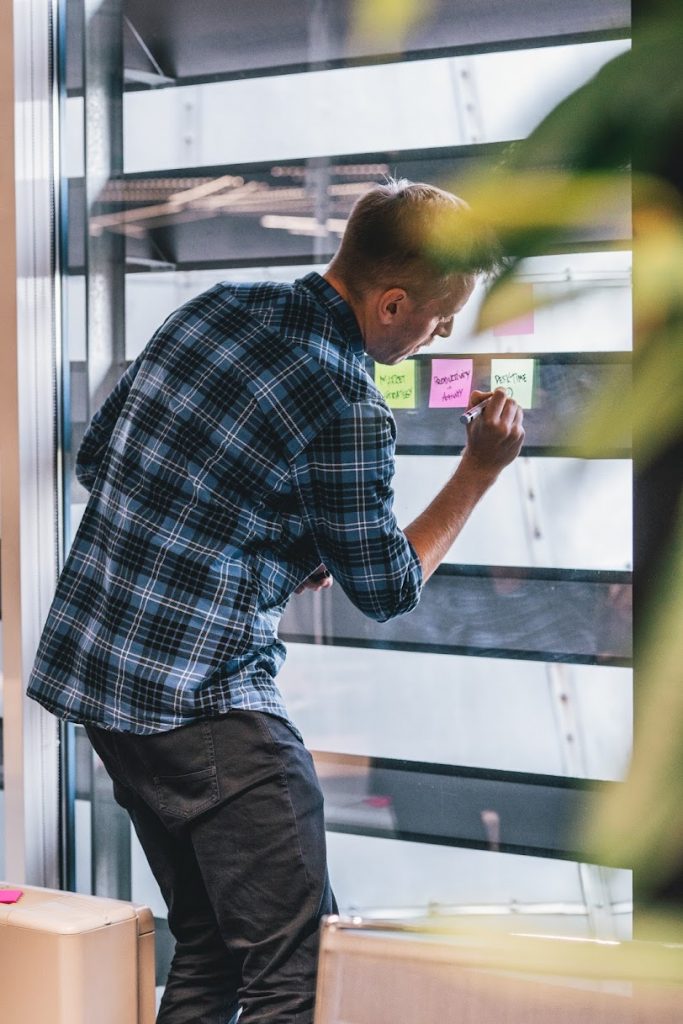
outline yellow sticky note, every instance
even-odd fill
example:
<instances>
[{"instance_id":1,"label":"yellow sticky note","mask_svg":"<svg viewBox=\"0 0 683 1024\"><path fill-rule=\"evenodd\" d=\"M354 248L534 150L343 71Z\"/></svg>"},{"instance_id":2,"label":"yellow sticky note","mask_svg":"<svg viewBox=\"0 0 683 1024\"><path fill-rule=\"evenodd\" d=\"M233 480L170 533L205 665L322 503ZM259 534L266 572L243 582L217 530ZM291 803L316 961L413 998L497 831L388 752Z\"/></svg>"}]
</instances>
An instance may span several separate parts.
<instances>
[{"instance_id":1,"label":"yellow sticky note","mask_svg":"<svg viewBox=\"0 0 683 1024\"><path fill-rule=\"evenodd\" d=\"M390 408L412 409L416 407L416 383L415 360L406 360L393 366L375 363L375 382Z\"/></svg>"},{"instance_id":2,"label":"yellow sticky note","mask_svg":"<svg viewBox=\"0 0 683 1024\"><path fill-rule=\"evenodd\" d=\"M516 400L521 407L527 409L532 408L533 400L535 359L502 358L498 359L494 358L491 362L491 390L501 387L505 388L508 395Z\"/></svg>"}]
</instances>

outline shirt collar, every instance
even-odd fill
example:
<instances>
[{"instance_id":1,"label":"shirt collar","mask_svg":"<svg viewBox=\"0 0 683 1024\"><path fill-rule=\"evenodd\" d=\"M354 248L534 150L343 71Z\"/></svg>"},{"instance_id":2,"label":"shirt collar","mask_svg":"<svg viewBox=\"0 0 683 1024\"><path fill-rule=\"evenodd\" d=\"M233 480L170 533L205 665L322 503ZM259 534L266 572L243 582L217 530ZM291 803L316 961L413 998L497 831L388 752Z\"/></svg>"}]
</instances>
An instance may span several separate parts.
<instances>
[{"instance_id":1,"label":"shirt collar","mask_svg":"<svg viewBox=\"0 0 683 1024\"><path fill-rule=\"evenodd\" d=\"M327 310L336 322L347 345L355 355L363 357L365 353L365 347L363 337L356 318L350 306L341 296L332 285L316 272L311 272L296 282L310 291Z\"/></svg>"}]
</instances>

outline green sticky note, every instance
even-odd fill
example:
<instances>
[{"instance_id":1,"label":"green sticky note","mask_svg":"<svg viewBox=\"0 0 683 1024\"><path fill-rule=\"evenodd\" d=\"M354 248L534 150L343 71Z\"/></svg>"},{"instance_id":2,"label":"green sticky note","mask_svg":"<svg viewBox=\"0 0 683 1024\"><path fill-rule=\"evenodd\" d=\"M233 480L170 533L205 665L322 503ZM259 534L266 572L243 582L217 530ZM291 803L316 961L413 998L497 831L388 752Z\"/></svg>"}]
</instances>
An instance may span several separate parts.
<instances>
[{"instance_id":1,"label":"green sticky note","mask_svg":"<svg viewBox=\"0 0 683 1024\"><path fill-rule=\"evenodd\" d=\"M416 405L416 385L415 360L406 360L393 366L375 363L375 383L389 406L393 408L414 409Z\"/></svg>"},{"instance_id":2,"label":"green sticky note","mask_svg":"<svg viewBox=\"0 0 683 1024\"><path fill-rule=\"evenodd\" d=\"M531 409L533 405L533 393L535 369L535 359L498 358L494 358L491 362L491 390L501 387L505 388L509 396L515 399L522 408Z\"/></svg>"}]
</instances>

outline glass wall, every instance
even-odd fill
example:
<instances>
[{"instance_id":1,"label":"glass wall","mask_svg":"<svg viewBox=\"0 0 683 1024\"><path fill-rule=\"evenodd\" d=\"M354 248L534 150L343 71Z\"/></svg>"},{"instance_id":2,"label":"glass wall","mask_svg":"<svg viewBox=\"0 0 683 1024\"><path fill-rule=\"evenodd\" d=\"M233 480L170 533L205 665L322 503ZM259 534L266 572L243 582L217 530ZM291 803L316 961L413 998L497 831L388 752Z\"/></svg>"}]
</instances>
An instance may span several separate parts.
<instances>
[{"instance_id":1,"label":"glass wall","mask_svg":"<svg viewBox=\"0 0 683 1024\"><path fill-rule=\"evenodd\" d=\"M623 779L631 745L631 467L629 450L605 450L586 460L570 444L572 426L607 379L628 382L631 340L629 206L626 186L614 217L551 253L540 250L525 262L520 282L539 302L534 315L473 336L484 288L481 284L449 337L412 362L409 400L395 411L397 425L396 510L403 526L423 508L454 469L465 439L456 411L431 402L435 360L467 360L474 386L488 387L495 373L523 363L533 375L522 456L489 493L408 617L380 625L361 618L338 588L292 599L281 626L290 653L281 680L286 702L316 758L326 797L331 875L342 909L381 915L441 913L524 918L524 927L606 937L629 934L630 874L580 862L575 823L594 798L597 781ZM334 250L354 200L389 173L458 190L479 163L502 157L510 141L523 138L559 100L628 46L628 3L505 4L486 14L480 4L437 2L398 39L394 25L366 23L365 6L331 2L200 4L71 0L66 7L64 150L68 269L65 275L69 378L66 524L72 537L87 498L69 469L88 420L117 378L169 312L218 280L293 280L312 269L322 270ZM150 902L158 918L161 982L168 945L163 905L125 816L115 806L108 781L80 729L75 729L68 772L72 784L71 881L78 888Z\"/></svg>"}]
</instances>

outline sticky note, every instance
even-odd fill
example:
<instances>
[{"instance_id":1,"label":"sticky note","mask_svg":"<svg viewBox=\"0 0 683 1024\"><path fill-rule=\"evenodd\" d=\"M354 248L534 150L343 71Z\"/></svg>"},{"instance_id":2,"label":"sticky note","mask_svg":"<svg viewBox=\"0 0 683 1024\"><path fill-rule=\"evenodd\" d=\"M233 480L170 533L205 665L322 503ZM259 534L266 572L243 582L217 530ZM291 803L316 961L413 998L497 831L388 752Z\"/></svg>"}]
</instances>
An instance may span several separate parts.
<instances>
[{"instance_id":1,"label":"sticky note","mask_svg":"<svg viewBox=\"0 0 683 1024\"><path fill-rule=\"evenodd\" d=\"M473 363L472 359L434 359L431 363L431 377L429 401L429 408L467 407L472 384Z\"/></svg>"},{"instance_id":2,"label":"sticky note","mask_svg":"<svg viewBox=\"0 0 683 1024\"><path fill-rule=\"evenodd\" d=\"M393 366L375 363L375 382L390 408L412 409L416 407L415 360L406 360Z\"/></svg>"},{"instance_id":3,"label":"sticky note","mask_svg":"<svg viewBox=\"0 0 683 1024\"><path fill-rule=\"evenodd\" d=\"M491 390L500 387L506 388L509 395L517 401L522 408L532 408L535 365L535 359L495 359L491 360Z\"/></svg>"},{"instance_id":4,"label":"sticky note","mask_svg":"<svg viewBox=\"0 0 683 1024\"><path fill-rule=\"evenodd\" d=\"M0 889L0 904L11 904L16 903L23 894L22 890L14 889Z\"/></svg>"},{"instance_id":5,"label":"sticky note","mask_svg":"<svg viewBox=\"0 0 683 1024\"><path fill-rule=\"evenodd\" d=\"M534 334L533 284L511 283L506 286L506 301L512 309L527 310L519 316L497 325L492 331L496 337Z\"/></svg>"}]
</instances>

